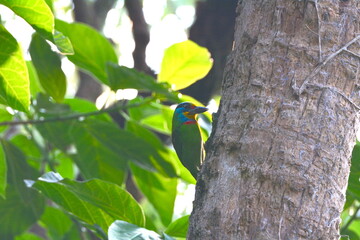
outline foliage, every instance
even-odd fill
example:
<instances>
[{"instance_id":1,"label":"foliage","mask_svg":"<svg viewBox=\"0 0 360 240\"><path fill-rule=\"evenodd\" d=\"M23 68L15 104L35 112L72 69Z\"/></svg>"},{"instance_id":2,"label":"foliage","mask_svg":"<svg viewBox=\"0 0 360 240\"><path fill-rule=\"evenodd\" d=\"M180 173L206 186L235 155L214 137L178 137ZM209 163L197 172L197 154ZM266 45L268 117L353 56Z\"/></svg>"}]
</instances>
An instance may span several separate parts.
<instances>
[{"instance_id":1,"label":"foliage","mask_svg":"<svg viewBox=\"0 0 360 240\"><path fill-rule=\"evenodd\" d=\"M183 95L181 100L176 91L193 83L206 75L212 65L208 51L190 41L177 44L166 50L158 80L133 69L117 65L118 57L111 43L92 27L78 23L69 23L55 19L51 9L44 0L26 1L22 0L0 1L25 21L35 30L28 50L32 61L25 61L19 42L0 23L0 216L0 239L43 239L28 230L33 225L43 228L47 239L84 239L93 234L103 239L123 239L133 235L138 239L172 239L186 236L188 216L174 220L174 206L179 181L195 184L194 180L186 169L182 166L171 148L160 140L159 135L169 137L173 110L168 106L190 98ZM67 80L61 65L61 58L67 58L77 67L93 75L100 83L114 91L131 88L146 94L129 101L117 101L112 106L100 110L92 103L85 100L66 96ZM124 181L131 177L144 198L137 200L126 190ZM122 129L109 115L110 111L120 113L125 122Z\"/></svg>"}]
</instances>

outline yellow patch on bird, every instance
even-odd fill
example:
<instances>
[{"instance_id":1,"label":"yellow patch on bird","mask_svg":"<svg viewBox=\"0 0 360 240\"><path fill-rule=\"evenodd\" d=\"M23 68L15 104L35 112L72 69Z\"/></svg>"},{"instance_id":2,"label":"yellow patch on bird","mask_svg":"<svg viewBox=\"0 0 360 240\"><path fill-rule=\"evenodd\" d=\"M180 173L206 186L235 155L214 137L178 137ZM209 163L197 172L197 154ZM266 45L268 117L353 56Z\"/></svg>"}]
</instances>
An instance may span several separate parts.
<instances>
[{"instance_id":1,"label":"yellow patch on bird","mask_svg":"<svg viewBox=\"0 0 360 240\"><path fill-rule=\"evenodd\" d=\"M183 113L187 118L195 120L195 116L198 114L189 114L189 112L183 112Z\"/></svg>"}]
</instances>

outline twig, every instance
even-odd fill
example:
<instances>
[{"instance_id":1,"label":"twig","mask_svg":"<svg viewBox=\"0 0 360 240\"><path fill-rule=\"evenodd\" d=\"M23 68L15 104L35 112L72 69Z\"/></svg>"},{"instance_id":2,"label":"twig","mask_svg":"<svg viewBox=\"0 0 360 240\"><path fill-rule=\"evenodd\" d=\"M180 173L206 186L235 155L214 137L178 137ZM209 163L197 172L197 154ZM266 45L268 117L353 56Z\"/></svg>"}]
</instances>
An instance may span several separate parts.
<instances>
[{"instance_id":1,"label":"twig","mask_svg":"<svg viewBox=\"0 0 360 240\"><path fill-rule=\"evenodd\" d=\"M355 42L360 39L360 34L354 38L343 46L343 47L339 49L335 52L329 56L314 69L305 79L301 86L297 89L296 89L297 87L293 85L293 89L295 90L297 95L300 96L304 91L310 79L311 79L331 60L338 55L343 51L347 50L347 48Z\"/></svg>"},{"instance_id":2,"label":"twig","mask_svg":"<svg viewBox=\"0 0 360 240\"><path fill-rule=\"evenodd\" d=\"M100 115L106 113L107 113L118 110L122 110L126 109L140 106L144 104L148 103L154 99L150 98L145 101L137 103L125 105L115 105L111 107L104 109L101 110L84 113L74 114L66 116L61 116L50 118L39 120L35 120L13 121L8 121L0 122L0 126L9 126L22 125L26 125L30 124L34 125L52 122L67 121L76 119L85 118L92 116Z\"/></svg>"}]
</instances>

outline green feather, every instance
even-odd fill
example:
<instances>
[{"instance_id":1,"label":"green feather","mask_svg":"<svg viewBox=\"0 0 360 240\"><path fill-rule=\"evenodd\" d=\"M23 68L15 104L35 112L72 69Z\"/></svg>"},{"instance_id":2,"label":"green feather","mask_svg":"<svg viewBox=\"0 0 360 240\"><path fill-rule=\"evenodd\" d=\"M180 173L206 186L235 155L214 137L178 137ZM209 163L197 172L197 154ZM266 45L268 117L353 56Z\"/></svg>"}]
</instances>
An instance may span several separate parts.
<instances>
[{"instance_id":1,"label":"green feather","mask_svg":"<svg viewBox=\"0 0 360 240\"><path fill-rule=\"evenodd\" d=\"M201 165L205 155L202 139L199 128L198 124L183 124L174 117L173 120L173 124L172 139L173 145L180 160L184 166L188 169L196 180Z\"/></svg>"}]
</instances>

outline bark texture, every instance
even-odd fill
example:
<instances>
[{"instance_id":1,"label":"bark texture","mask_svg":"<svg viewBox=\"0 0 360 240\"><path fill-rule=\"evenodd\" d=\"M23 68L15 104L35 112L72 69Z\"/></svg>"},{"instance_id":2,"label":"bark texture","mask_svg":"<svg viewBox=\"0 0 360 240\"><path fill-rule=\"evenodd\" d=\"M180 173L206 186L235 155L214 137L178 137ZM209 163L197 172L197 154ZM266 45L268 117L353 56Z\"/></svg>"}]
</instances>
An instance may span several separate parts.
<instances>
[{"instance_id":1,"label":"bark texture","mask_svg":"<svg viewBox=\"0 0 360 240\"><path fill-rule=\"evenodd\" d=\"M339 238L340 215L344 202L350 166L350 157L359 123L359 82L360 58L359 35L360 1L337 1L331 0L311 1L278 0L244 1L238 2L234 49L229 56L222 87L223 95L219 111L214 120L214 129L207 146L207 156L198 180L193 212L191 217L188 239L256 239L317 239L330 240Z\"/></svg>"}]
</instances>

